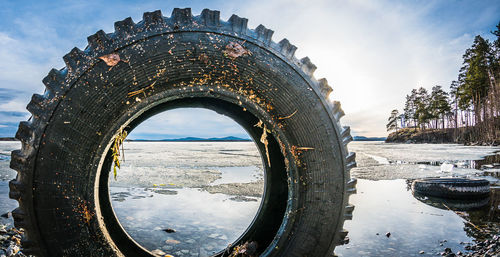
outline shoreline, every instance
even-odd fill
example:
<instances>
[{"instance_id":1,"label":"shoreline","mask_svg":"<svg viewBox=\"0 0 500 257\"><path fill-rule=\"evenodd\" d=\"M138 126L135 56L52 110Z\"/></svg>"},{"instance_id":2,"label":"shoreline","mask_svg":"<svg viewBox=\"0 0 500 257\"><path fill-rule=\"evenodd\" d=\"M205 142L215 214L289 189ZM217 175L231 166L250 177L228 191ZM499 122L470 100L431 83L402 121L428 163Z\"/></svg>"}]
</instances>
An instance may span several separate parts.
<instances>
[{"instance_id":1,"label":"shoreline","mask_svg":"<svg viewBox=\"0 0 500 257\"><path fill-rule=\"evenodd\" d=\"M387 136L386 143L403 143L418 144L422 143L439 144L451 143L475 146L500 146L500 138L488 139L481 138L478 134L480 135L479 129L475 127L463 127L461 128L429 129L403 128L391 133Z\"/></svg>"}]
</instances>

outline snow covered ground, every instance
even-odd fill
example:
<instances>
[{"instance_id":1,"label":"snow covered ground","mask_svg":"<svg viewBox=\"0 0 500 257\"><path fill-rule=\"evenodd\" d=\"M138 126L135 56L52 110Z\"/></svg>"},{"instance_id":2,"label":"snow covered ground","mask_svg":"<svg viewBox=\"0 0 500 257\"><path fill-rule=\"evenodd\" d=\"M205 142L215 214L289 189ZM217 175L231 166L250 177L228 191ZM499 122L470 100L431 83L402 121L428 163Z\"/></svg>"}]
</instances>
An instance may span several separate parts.
<instances>
[{"instance_id":1,"label":"snow covered ground","mask_svg":"<svg viewBox=\"0 0 500 257\"><path fill-rule=\"evenodd\" d=\"M475 176L483 173L482 168L473 160L480 160L488 155L492 155L496 152L500 151L500 147L476 146L466 146L454 144L389 144L382 142L368 142L356 141L349 144L349 150L355 152L357 157L356 159L358 166L351 171L353 177L373 180L394 179L405 179L438 176Z\"/></svg>"}]
</instances>

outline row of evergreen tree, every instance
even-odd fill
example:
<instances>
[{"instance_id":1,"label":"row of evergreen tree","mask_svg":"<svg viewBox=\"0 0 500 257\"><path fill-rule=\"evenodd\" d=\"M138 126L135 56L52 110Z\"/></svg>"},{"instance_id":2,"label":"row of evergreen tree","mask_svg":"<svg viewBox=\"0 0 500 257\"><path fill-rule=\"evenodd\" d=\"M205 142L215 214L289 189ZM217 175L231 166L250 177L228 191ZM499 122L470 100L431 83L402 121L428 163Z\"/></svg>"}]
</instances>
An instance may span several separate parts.
<instances>
[{"instance_id":1,"label":"row of evergreen tree","mask_svg":"<svg viewBox=\"0 0 500 257\"><path fill-rule=\"evenodd\" d=\"M484 133L485 138L498 138L498 127L500 116L500 22L492 33L496 37L494 42L490 42L479 35L475 37L473 44L463 55L463 65L460 70L457 79L451 83L449 93L440 86L433 86L431 92L422 87L412 90L410 94L406 96L406 101L403 113L393 109L390 115L387 126L388 131L396 130L407 127L420 129L456 128L474 126L478 128L477 133Z\"/></svg>"}]
</instances>

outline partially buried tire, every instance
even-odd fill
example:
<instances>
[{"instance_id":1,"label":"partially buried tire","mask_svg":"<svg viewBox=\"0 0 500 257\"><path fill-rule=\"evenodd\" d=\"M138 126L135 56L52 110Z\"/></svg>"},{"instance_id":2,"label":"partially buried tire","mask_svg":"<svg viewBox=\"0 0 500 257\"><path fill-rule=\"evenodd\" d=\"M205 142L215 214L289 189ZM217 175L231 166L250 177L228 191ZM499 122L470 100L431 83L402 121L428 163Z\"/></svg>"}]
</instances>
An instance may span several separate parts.
<instances>
[{"instance_id":1,"label":"partially buried tire","mask_svg":"<svg viewBox=\"0 0 500 257\"><path fill-rule=\"evenodd\" d=\"M426 178L413 181L412 186L412 191L416 194L425 196L429 196L452 199L474 199L487 198L490 193L490 188L489 181L484 179L448 178Z\"/></svg>"},{"instance_id":2,"label":"partially buried tire","mask_svg":"<svg viewBox=\"0 0 500 257\"><path fill-rule=\"evenodd\" d=\"M19 201L19 207L13 213L16 227L25 228L26 235L22 243L26 253L44 256L154 256L128 236L119 223L111 207L108 190L109 171L112 164L111 146L118 135L131 130L150 116L166 110L181 107L205 107L229 116L244 127L257 144L265 164L265 188L261 207L252 224L233 246L253 241L258 242L257 254L263 256L331 256L335 246L343 242L347 232L343 230L344 219L350 219L354 207L348 204L348 195L355 192L355 181L350 178L349 169L355 165L354 154L347 151L346 144L352 140L348 127L341 127L339 120L343 114L339 104L328 100L331 90L325 79L316 80L312 75L316 68L307 57L299 60L294 57L295 47L285 39L276 44L271 39L273 32L261 25L252 30L247 28L247 19L233 15L227 22L219 20L219 12L206 9L198 16L192 16L190 8L176 9L169 18L163 17L160 11L144 13L143 20L136 24L129 18L115 23L115 32L107 34L101 30L88 38L89 45L83 51L75 48L63 57L67 67L59 70L53 69L43 81L46 87L45 95L34 95L27 108L32 114L31 120L20 124L16 137L22 141L22 149L12 152L11 167L19 172L17 178L10 182L10 197Z\"/></svg>"}]
</instances>

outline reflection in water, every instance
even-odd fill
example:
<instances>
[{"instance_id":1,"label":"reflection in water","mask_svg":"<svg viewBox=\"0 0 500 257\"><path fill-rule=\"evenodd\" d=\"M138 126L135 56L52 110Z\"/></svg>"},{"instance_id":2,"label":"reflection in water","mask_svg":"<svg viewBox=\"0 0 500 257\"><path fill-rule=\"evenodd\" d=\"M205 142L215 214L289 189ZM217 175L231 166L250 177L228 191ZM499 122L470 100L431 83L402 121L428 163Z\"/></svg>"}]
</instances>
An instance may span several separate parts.
<instances>
[{"instance_id":1,"label":"reflection in water","mask_svg":"<svg viewBox=\"0 0 500 257\"><path fill-rule=\"evenodd\" d=\"M467 252L464 247L478 236L473 225L478 226L483 225L476 219L483 215L498 204L498 197L491 197L491 205L487 205L481 208L465 212L461 212L466 218L461 217L455 212L446 208L437 208L414 198L408 188L408 182L404 180L391 180L373 181L360 179L358 183L358 194L351 196L350 200L356 207L353 216L353 220L345 223L345 227L349 232L350 243L336 248L336 253L341 256L429 256L441 253L445 247L449 247L455 252L459 251ZM498 217L498 209L490 214ZM392 233L389 238L384 235L388 232ZM424 250L424 254L419 253Z\"/></svg>"},{"instance_id":2,"label":"reflection in water","mask_svg":"<svg viewBox=\"0 0 500 257\"><path fill-rule=\"evenodd\" d=\"M482 199L468 200L464 200L448 199L423 196L418 194L414 194L414 197L420 201L430 206L441 209L453 211L458 216L464 220L464 230L467 236L472 238L481 240L486 239L492 234L498 233L499 229L498 223L500 222L500 187L493 187L490 196Z\"/></svg>"},{"instance_id":3,"label":"reflection in water","mask_svg":"<svg viewBox=\"0 0 500 257\"><path fill-rule=\"evenodd\" d=\"M192 155L193 144L185 143L130 143L125 146L136 152L128 155L126 165L134 166L133 173L127 174L125 168L119 171L118 183L131 176L131 180L126 182L124 187L110 187L114 208L128 232L149 249L160 249L175 256L207 256L221 249L229 242L233 227L220 228L221 225L231 225L236 220L225 220L221 223L214 223L210 215L204 215L208 219L202 220L191 211L193 206L198 206L207 212L222 210L229 204L236 206L238 211L230 214L235 217L246 217L249 223L253 217L250 208L258 208L260 203L258 198L249 196L237 196L226 194L212 194L196 189L181 189L174 187L168 187L170 180L163 180L161 176L155 177L148 173L137 173L138 167L149 171L157 165L154 160L144 159L151 156L158 159L158 153L168 153L167 149L175 149L178 155L171 157L178 161L184 161L183 165L194 165L202 167L215 167L214 163L202 163ZM481 237L478 228L484 231L500 231L500 187L493 187L489 205L479 209L456 212L428 205L414 198L404 180L380 181L360 180L358 184L358 194L351 196L351 203L356 205L353 220L345 222L345 227L349 231L350 243L336 248L336 252L342 256L435 256L448 246L454 251L464 251L465 244ZM15 178L16 172L8 168L10 158L5 158L11 150L20 148L20 142L0 142L0 214L13 210L19 203L8 198L8 180ZM356 142L350 144L351 150L361 152L354 147L366 146L363 150L377 150L386 146L388 152L413 158L416 150L439 147L447 150L439 152L433 150L427 155L439 159L447 160L457 155L455 151L448 157L443 157L443 152L447 153L460 146L389 144L375 145ZM222 158L236 156L227 154L217 155L223 148L225 152L238 153L226 149L241 149L244 143L203 143L194 148L213 155L209 158L230 167L235 165L229 160ZM474 166L488 172L500 172L500 158L498 154L481 161L474 161ZM245 151L237 162L247 161L248 166L254 165L249 156L258 156L257 152ZM143 187L129 182L143 182L137 179L140 176L150 178ZM470 147L463 150L469 160L479 157L468 157L469 152L480 147ZM201 173L204 177L217 178L219 173ZM199 199L212 199L217 203L212 206ZM12 219L0 218L0 223L12 223ZM170 228L175 229L176 233L167 233L161 230ZM166 183L167 186L152 187L153 183ZM458 161L457 165L469 165L470 161ZM184 220L182 223L171 223L172 219ZM370 167L369 172L378 174L376 170ZM166 200L178 197L178 202L174 201ZM390 238L384 235L388 232L392 232ZM198 178L202 175L196 174L190 177ZM407 170L410 165L402 165ZM246 229L241 226L233 229ZM168 161L161 165L170 165ZM215 219L220 218L215 212ZM398 160L403 158L389 158Z\"/></svg>"},{"instance_id":4,"label":"reflection in water","mask_svg":"<svg viewBox=\"0 0 500 257\"><path fill-rule=\"evenodd\" d=\"M234 244L252 222L260 206L264 185L264 176L261 159L254 142L125 142L125 151L126 161L122 163L116 180L111 177L109 183L113 209L120 223L128 234L139 244L149 250L159 254L163 252L177 257L184 256L209 256L226 249L229 244Z\"/></svg>"},{"instance_id":5,"label":"reflection in water","mask_svg":"<svg viewBox=\"0 0 500 257\"><path fill-rule=\"evenodd\" d=\"M220 251L237 239L248 226L260 205L260 197L247 197L250 201L233 201L230 196L223 194L211 194L205 191L190 188L174 189L132 188L110 187L111 195L115 212L122 225L132 238L149 250L160 249L175 256L208 256ZM176 233L165 233L166 229L173 229Z\"/></svg>"},{"instance_id":6,"label":"reflection in water","mask_svg":"<svg viewBox=\"0 0 500 257\"><path fill-rule=\"evenodd\" d=\"M487 197L480 199L461 199L463 200L441 198L429 196L422 195L414 192L414 197L418 200L430 206L441 209L445 210L462 211L469 211L479 209L489 204L491 198Z\"/></svg>"},{"instance_id":7,"label":"reflection in water","mask_svg":"<svg viewBox=\"0 0 500 257\"><path fill-rule=\"evenodd\" d=\"M473 237L479 239L484 239L488 237L488 234L497 234L500 229L500 187L491 187L490 203L483 208L463 213L457 213L467 221L466 226L464 229L467 232L468 236Z\"/></svg>"}]
</instances>

